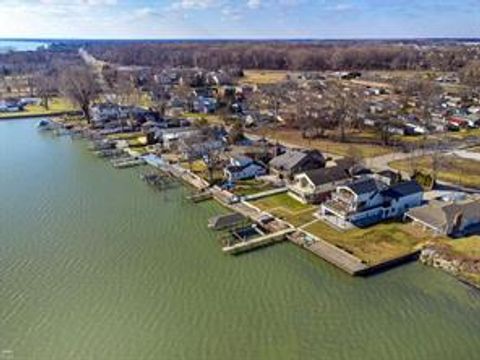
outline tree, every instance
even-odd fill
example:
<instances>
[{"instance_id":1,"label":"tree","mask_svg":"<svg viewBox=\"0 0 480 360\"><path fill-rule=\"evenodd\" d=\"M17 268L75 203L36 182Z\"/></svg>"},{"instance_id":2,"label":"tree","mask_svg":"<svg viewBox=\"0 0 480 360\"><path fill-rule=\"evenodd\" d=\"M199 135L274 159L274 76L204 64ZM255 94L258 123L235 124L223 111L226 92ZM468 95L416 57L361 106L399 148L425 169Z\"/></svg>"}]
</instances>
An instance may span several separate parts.
<instances>
[{"instance_id":1,"label":"tree","mask_svg":"<svg viewBox=\"0 0 480 360\"><path fill-rule=\"evenodd\" d=\"M330 116L331 119L336 123L340 133L340 140L345 143L346 139L346 130L359 119L364 112L364 103L361 94L352 89L343 87L341 81L332 81L324 95L323 99L325 103L326 111Z\"/></svg>"},{"instance_id":2,"label":"tree","mask_svg":"<svg viewBox=\"0 0 480 360\"><path fill-rule=\"evenodd\" d=\"M57 83L56 78L52 73L51 75L44 73L37 73L33 78L33 82L35 90L36 95L41 99L42 106L47 110L49 110L49 104L50 100L57 91Z\"/></svg>"},{"instance_id":3,"label":"tree","mask_svg":"<svg viewBox=\"0 0 480 360\"><path fill-rule=\"evenodd\" d=\"M83 66L79 66L68 69L62 74L61 81L61 92L73 103L79 106L83 113L88 123L91 123L90 106L100 93L100 89L94 75L89 68Z\"/></svg>"},{"instance_id":4,"label":"tree","mask_svg":"<svg viewBox=\"0 0 480 360\"><path fill-rule=\"evenodd\" d=\"M460 73L460 77L463 83L471 87L474 92L480 93L480 60L474 60L467 63Z\"/></svg>"}]
</instances>

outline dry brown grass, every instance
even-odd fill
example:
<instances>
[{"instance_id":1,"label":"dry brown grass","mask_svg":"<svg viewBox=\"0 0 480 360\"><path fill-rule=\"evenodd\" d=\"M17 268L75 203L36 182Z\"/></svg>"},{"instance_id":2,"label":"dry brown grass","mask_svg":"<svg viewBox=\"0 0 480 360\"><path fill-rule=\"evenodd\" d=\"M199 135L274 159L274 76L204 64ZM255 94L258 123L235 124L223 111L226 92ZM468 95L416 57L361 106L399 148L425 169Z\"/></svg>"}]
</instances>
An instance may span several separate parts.
<instances>
[{"instance_id":1,"label":"dry brown grass","mask_svg":"<svg viewBox=\"0 0 480 360\"><path fill-rule=\"evenodd\" d=\"M447 155L442 158L440 162L440 168L437 175L439 180L471 187L480 187L480 162L473 160L465 159L452 155ZM416 158L391 162L389 165L395 169L411 173L415 169L419 170L425 173L432 173L433 158L430 156L422 156Z\"/></svg>"},{"instance_id":2,"label":"dry brown grass","mask_svg":"<svg viewBox=\"0 0 480 360\"><path fill-rule=\"evenodd\" d=\"M266 135L275 141L278 141L300 147L306 147L320 150L320 151L342 156L350 156L353 154L363 158L368 158L392 153L394 150L391 148L383 146L369 144L347 143L343 143L336 141L325 139L304 139L300 131L294 130L271 130ZM369 133L368 136L372 137Z\"/></svg>"}]
</instances>

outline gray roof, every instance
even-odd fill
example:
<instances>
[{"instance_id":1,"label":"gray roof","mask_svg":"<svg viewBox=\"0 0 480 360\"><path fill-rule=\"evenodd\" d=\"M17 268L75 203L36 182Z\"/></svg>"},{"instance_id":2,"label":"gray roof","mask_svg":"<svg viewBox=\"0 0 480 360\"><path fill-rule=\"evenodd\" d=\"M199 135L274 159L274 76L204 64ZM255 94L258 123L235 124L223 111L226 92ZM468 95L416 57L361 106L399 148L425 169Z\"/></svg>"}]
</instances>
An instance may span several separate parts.
<instances>
[{"instance_id":1,"label":"gray roof","mask_svg":"<svg viewBox=\"0 0 480 360\"><path fill-rule=\"evenodd\" d=\"M355 180L345 185L349 188L356 194L359 195L383 190L384 186L381 183L374 179L370 178L362 178L364 179Z\"/></svg>"},{"instance_id":2,"label":"gray roof","mask_svg":"<svg viewBox=\"0 0 480 360\"><path fill-rule=\"evenodd\" d=\"M409 210L407 214L412 218L419 220L424 223L443 232L450 233L458 218L460 216L464 219L473 219L480 223L480 201L476 200L468 200L460 202L451 202L447 203L437 202L433 202L429 205Z\"/></svg>"},{"instance_id":3,"label":"gray roof","mask_svg":"<svg viewBox=\"0 0 480 360\"><path fill-rule=\"evenodd\" d=\"M324 168L318 169L305 172L305 174L315 186L318 186L338 181L343 180L349 179L350 177L348 170L343 167L335 166L336 167Z\"/></svg>"},{"instance_id":4,"label":"gray roof","mask_svg":"<svg viewBox=\"0 0 480 360\"><path fill-rule=\"evenodd\" d=\"M290 170L297 166L306 158L310 156L315 156L319 159L324 160L323 156L320 152L316 151L308 151L302 152L304 151L289 150L283 154L276 157L271 160L269 165L277 169Z\"/></svg>"},{"instance_id":5,"label":"gray roof","mask_svg":"<svg viewBox=\"0 0 480 360\"><path fill-rule=\"evenodd\" d=\"M423 192L422 188L416 181L412 180L412 181L403 182L395 185L385 190L382 194L386 197L390 197L396 199L407 196Z\"/></svg>"}]
</instances>

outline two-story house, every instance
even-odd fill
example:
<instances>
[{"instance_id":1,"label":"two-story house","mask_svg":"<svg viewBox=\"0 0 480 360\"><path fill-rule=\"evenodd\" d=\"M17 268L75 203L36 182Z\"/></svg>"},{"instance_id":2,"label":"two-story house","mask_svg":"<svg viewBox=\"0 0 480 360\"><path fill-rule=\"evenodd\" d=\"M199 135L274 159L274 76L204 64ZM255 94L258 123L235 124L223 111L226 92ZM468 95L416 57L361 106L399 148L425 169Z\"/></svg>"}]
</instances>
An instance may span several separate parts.
<instances>
[{"instance_id":1,"label":"two-story house","mask_svg":"<svg viewBox=\"0 0 480 360\"><path fill-rule=\"evenodd\" d=\"M332 195L332 199L322 204L320 210L320 216L332 222L337 226L344 227L349 224L353 224L357 226L366 226L374 224L387 219L402 217L409 209L420 206L423 200L423 190L417 182L413 181L404 182L391 186L372 178L362 178L337 187L335 192Z\"/></svg>"},{"instance_id":2,"label":"two-story house","mask_svg":"<svg viewBox=\"0 0 480 360\"><path fill-rule=\"evenodd\" d=\"M240 180L244 180L262 176L266 174L266 169L261 165L255 162L250 158L246 156L235 156L230 158L230 163L224 170L225 178L230 182L234 182Z\"/></svg>"}]
</instances>

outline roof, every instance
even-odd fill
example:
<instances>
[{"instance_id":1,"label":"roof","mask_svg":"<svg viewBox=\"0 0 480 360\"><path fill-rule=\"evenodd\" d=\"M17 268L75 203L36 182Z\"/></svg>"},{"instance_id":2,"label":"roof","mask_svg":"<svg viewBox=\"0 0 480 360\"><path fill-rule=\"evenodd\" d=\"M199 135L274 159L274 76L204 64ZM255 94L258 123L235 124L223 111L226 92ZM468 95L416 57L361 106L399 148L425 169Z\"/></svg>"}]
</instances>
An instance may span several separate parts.
<instances>
[{"instance_id":1,"label":"roof","mask_svg":"<svg viewBox=\"0 0 480 360\"><path fill-rule=\"evenodd\" d=\"M281 155L274 158L270 161L270 166L279 169L287 170L291 170L305 159L314 156L324 161L324 157L320 152L316 151L304 151L306 152L300 151L290 150Z\"/></svg>"},{"instance_id":2,"label":"roof","mask_svg":"<svg viewBox=\"0 0 480 360\"><path fill-rule=\"evenodd\" d=\"M385 197L389 197L397 199L411 195L420 193L424 192L422 188L416 181L412 180L412 181L403 182L395 185L387 189L382 193Z\"/></svg>"},{"instance_id":3,"label":"roof","mask_svg":"<svg viewBox=\"0 0 480 360\"><path fill-rule=\"evenodd\" d=\"M370 178L362 178L364 179L355 180L345 185L347 187L353 191L354 193L358 195L370 193L382 190L383 188L382 184L374 179Z\"/></svg>"},{"instance_id":4,"label":"roof","mask_svg":"<svg viewBox=\"0 0 480 360\"><path fill-rule=\"evenodd\" d=\"M343 167L335 166L336 167L324 168L318 169L305 172L305 176L307 176L310 181L316 186L318 186L350 178L348 170Z\"/></svg>"},{"instance_id":5,"label":"roof","mask_svg":"<svg viewBox=\"0 0 480 360\"><path fill-rule=\"evenodd\" d=\"M468 200L460 202L453 202L443 203L438 201L422 207L412 209L408 211L408 215L412 218L417 219L426 224L428 224L432 227L449 233L454 225L459 214L463 216L463 218L475 219L480 223L480 201L476 200Z\"/></svg>"}]
</instances>

